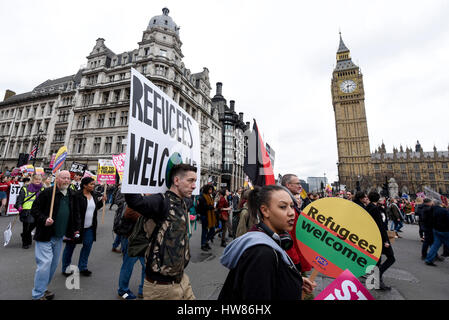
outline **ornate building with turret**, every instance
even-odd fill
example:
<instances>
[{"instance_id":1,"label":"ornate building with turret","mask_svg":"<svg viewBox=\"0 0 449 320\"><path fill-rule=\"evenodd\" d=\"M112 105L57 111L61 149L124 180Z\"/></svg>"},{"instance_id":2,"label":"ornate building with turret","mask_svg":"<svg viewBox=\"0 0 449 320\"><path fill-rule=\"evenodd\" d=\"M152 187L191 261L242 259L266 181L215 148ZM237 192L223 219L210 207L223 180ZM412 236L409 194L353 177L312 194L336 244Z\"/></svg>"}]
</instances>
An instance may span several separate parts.
<instances>
[{"instance_id":1,"label":"ornate building with turret","mask_svg":"<svg viewBox=\"0 0 449 320\"><path fill-rule=\"evenodd\" d=\"M359 188L363 190L375 189L381 190L383 185L391 178L395 179L399 186L400 193L414 194L421 191L427 186L442 194L449 194L449 151L437 151L436 146L432 152L424 152L418 141L413 151L409 146L404 150L402 146L398 149L393 147L393 153L387 153L384 143L372 153L370 150L370 146L365 108L365 92L363 82L363 76L359 67L352 62L350 51L344 43L340 33L340 41L336 56L337 63L334 69L331 83L332 101L335 117L338 157L338 166L339 183L346 186L347 190L355 190Z\"/></svg>"},{"instance_id":2,"label":"ornate building with turret","mask_svg":"<svg viewBox=\"0 0 449 320\"><path fill-rule=\"evenodd\" d=\"M29 154L33 145L39 140L39 148L36 166L48 167L52 154L65 144L68 148L66 167L73 161L87 164L89 170L96 171L99 158L109 158L126 150L130 88L130 69L134 68L145 76L160 88L191 115L200 124L201 140L201 185L211 180L221 183L222 147L222 132L218 110L212 106L208 68L194 74L184 65L179 32L179 28L169 15L169 10L164 7L162 14L151 18L136 49L119 53L115 53L107 47L105 39L99 37L87 57L87 65L79 70L76 74L54 80L48 80L27 93L16 95L8 91L4 101L0 103L0 154L2 158L2 169L15 167L20 153Z\"/></svg>"}]
</instances>

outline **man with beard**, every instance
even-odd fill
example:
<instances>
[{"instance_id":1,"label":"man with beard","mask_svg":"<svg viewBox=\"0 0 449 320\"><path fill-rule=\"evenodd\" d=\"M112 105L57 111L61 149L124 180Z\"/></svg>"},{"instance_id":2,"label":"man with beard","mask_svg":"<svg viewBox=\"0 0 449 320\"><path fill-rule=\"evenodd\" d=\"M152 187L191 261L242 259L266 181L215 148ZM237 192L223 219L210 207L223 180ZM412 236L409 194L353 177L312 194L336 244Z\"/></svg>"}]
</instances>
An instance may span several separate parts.
<instances>
[{"instance_id":1,"label":"man with beard","mask_svg":"<svg viewBox=\"0 0 449 320\"><path fill-rule=\"evenodd\" d=\"M81 225L81 220L79 215L75 211L73 207L74 196L73 192L69 186L71 182L69 171L60 171L57 175L55 180L56 186L52 218L50 218L50 211L53 188L48 188L41 192L33 204L31 211L36 223L36 232L34 238L36 242L35 249L35 253L37 266L32 293L33 300L50 300L54 298L54 294L47 290L47 288L52 279L57 267L62 248L63 238L65 236L72 239L78 236Z\"/></svg>"}]
</instances>

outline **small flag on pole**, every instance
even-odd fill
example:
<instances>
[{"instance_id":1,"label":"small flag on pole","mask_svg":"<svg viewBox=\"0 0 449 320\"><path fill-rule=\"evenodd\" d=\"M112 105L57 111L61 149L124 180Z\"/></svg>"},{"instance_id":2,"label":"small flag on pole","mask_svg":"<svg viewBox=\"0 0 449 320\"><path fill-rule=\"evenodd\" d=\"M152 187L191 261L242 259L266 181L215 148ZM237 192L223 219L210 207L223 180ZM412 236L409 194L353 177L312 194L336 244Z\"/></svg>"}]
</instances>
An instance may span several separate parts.
<instances>
[{"instance_id":1,"label":"small flag on pole","mask_svg":"<svg viewBox=\"0 0 449 320\"><path fill-rule=\"evenodd\" d=\"M29 161L34 158L36 157L37 147L37 145L35 144L32 149L29 156L28 161Z\"/></svg>"},{"instance_id":2,"label":"small flag on pole","mask_svg":"<svg viewBox=\"0 0 449 320\"><path fill-rule=\"evenodd\" d=\"M52 171L54 175L62 166L66 158L67 154L67 148L66 146L62 146L58 151L55 158L54 165Z\"/></svg>"},{"instance_id":3,"label":"small flag on pole","mask_svg":"<svg viewBox=\"0 0 449 320\"><path fill-rule=\"evenodd\" d=\"M251 182L255 185L259 186L274 185L275 183L275 179L272 165L268 154L259 131L256 121L254 119L253 129L248 139L248 147L245 156L243 171L245 172Z\"/></svg>"},{"instance_id":4,"label":"small flag on pole","mask_svg":"<svg viewBox=\"0 0 449 320\"><path fill-rule=\"evenodd\" d=\"M300 193L299 193L302 199L306 199L307 197L307 193L303 187L301 186L300 185L301 189Z\"/></svg>"}]
</instances>

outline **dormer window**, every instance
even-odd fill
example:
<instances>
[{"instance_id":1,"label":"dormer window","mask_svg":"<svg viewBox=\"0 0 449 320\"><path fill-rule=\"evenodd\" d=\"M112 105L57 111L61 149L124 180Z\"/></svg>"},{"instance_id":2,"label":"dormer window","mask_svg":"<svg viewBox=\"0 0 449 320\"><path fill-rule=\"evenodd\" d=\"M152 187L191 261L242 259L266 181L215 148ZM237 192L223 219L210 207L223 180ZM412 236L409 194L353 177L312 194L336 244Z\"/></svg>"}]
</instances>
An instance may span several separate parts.
<instances>
[{"instance_id":1,"label":"dormer window","mask_svg":"<svg viewBox=\"0 0 449 320\"><path fill-rule=\"evenodd\" d=\"M165 25L168 25L168 21L166 19L165 21Z\"/></svg>"},{"instance_id":2,"label":"dormer window","mask_svg":"<svg viewBox=\"0 0 449 320\"><path fill-rule=\"evenodd\" d=\"M153 22L153 24L156 24L156 18Z\"/></svg>"}]
</instances>

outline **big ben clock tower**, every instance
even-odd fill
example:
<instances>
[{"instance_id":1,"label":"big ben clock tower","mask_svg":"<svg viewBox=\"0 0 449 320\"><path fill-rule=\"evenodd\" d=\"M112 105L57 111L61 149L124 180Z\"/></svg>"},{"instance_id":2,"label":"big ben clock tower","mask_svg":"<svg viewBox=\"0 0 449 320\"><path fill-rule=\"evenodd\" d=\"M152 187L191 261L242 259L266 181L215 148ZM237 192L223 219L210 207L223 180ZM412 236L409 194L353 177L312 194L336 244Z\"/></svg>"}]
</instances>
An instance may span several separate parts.
<instances>
[{"instance_id":1,"label":"big ben clock tower","mask_svg":"<svg viewBox=\"0 0 449 320\"><path fill-rule=\"evenodd\" d=\"M331 87L332 93L332 100L335 117L338 155L338 171L340 183L346 185L347 190L355 190L358 181L361 181L370 174L369 166L371 155L370 150L364 99L363 76L359 67L352 62L349 50L344 43L340 34L340 41L338 50L336 56L337 60L337 64L333 72Z\"/></svg>"}]
</instances>

